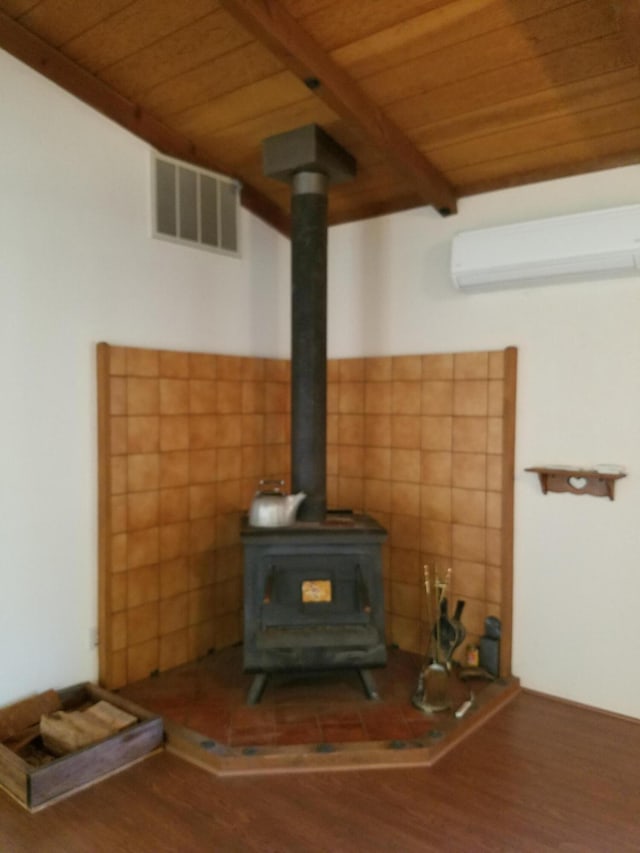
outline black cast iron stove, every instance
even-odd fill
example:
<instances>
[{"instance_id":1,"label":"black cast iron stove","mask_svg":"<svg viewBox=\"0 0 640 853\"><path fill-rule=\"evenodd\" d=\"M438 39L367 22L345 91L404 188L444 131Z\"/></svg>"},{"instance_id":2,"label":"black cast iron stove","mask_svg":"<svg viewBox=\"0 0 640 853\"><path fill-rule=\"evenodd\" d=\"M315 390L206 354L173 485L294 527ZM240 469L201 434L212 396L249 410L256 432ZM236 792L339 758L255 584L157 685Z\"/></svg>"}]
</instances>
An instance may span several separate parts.
<instances>
[{"instance_id":1,"label":"black cast iron stove","mask_svg":"<svg viewBox=\"0 0 640 853\"><path fill-rule=\"evenodd\" d=\"M326 401L327 385L326 350L327 299L327 195L329 184L349 180L355 173L355 160L315 124L266 139L263 144L264 174L288 182L292 189L291 220L292 271L291 434L292 491L306 493L295 524L279 528L258 528L244 522L241 537L244 547L244 668L256 674L248 696L249 705L258 702L270 672L357 668L369 699L378 698L370 669L386 664L381 547L387 532L372 518L347 512L326 511Z\"/></svg>"}]
</instances>

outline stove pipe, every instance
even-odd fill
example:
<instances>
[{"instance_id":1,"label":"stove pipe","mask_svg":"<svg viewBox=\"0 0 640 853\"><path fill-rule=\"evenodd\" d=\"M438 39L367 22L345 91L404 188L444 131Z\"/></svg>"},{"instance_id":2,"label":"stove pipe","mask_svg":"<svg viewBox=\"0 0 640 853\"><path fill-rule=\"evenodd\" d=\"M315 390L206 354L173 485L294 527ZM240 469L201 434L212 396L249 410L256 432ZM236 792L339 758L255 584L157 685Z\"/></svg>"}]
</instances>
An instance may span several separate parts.
<instances>
[{"instance_id":1,"label":"stove pipe","mask_svg":"<svg viewBox=\"0 0 640 853\"><path fill-rule=\"evenodd\" d=\"M292 188L291 211L291 263L292 285L291 310L291 447L292 491L303 491L307 496L298 513L299 520L324 522L326 511L327 327L327 197L329 185L351 179L355 173L355 160L317 125L308 125L270 138L263 142L264 171L266 175L286 181Z\"/></svg>"}]
</instances>

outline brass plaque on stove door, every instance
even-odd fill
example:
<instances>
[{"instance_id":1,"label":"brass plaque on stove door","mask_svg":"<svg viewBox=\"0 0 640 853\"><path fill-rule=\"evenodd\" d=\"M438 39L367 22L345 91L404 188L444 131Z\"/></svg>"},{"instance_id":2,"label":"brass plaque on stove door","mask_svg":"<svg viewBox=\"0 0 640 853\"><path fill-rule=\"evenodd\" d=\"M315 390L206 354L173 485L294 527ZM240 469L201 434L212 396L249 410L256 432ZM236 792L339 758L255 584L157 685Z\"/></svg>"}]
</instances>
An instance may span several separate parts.
<instances>
[{"instance_id":1,"label":"brass plaque on stove door","mask_svg":"<svg viewBox=\"0 0 640 853\"><path fill-rule=\"evenodd\" d=\"M332 602L332 585L330 580L307 580L302 582L302 602L306 603Z\"/></svg>"}]
</instances>

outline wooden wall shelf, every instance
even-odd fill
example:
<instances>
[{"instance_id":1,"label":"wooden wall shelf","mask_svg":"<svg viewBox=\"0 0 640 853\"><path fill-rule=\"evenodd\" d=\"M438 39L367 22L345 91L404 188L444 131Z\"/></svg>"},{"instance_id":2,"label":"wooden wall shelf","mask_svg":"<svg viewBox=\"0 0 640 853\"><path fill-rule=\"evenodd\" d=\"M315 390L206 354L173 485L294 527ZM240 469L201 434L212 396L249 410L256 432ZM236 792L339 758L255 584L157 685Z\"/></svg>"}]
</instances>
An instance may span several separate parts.
<instances>
[{"instance_id":1,"label":"wooden wall shelf","mask_svg":"<svg viewBox=\"0 0 640 853\"><path fill-rule=\"evenodd\" d=\"M552 492L567 492L579 495L584 494L607 497L611 500L614 500L615 481L627 475L621 472L606 472L590 469L547 467L528 467L526 471L537 473L543 493Z\"/></svg>"}]
</instances>

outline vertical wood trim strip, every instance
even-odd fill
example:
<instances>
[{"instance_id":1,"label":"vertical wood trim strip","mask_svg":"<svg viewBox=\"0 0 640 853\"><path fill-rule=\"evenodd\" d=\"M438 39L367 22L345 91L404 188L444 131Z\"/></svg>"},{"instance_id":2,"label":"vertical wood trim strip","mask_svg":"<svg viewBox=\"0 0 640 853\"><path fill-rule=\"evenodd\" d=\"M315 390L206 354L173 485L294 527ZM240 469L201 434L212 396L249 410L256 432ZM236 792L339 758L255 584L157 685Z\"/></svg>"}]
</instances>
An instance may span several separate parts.
<instances>
[{"instance_id":1,"label":"vertical wood trim strip","mask_svg":"<svg viewBox=\"0 0 640 853\"><path fill-rule=\"evenodd\" d=\"M503 428L502 517L503 521L501 551L501 587L502 601L501 605L502 629L500 664L500 677L505 678L511 677L513 624L513 568L515 442L516 397L517 377L517 347L506 347L505 352L504 394L503 403Z\"/></svg>"},{"instance_id":2,"label":"vertical wood trim strip","mask_svg":"<svg viewBox=\"0 0 640 853\"><path fill-rule=\"evenodd\" d=\"M110 498L111 489L110 476L110 431L109 427L110 403L110 346L101 342L97 346L97 389L98 421L98 623L99 683L109 687L109 666L108 651L110 644L109 602L110 598L110 529L111 525Z\"/></svg>"}]
</instances>

